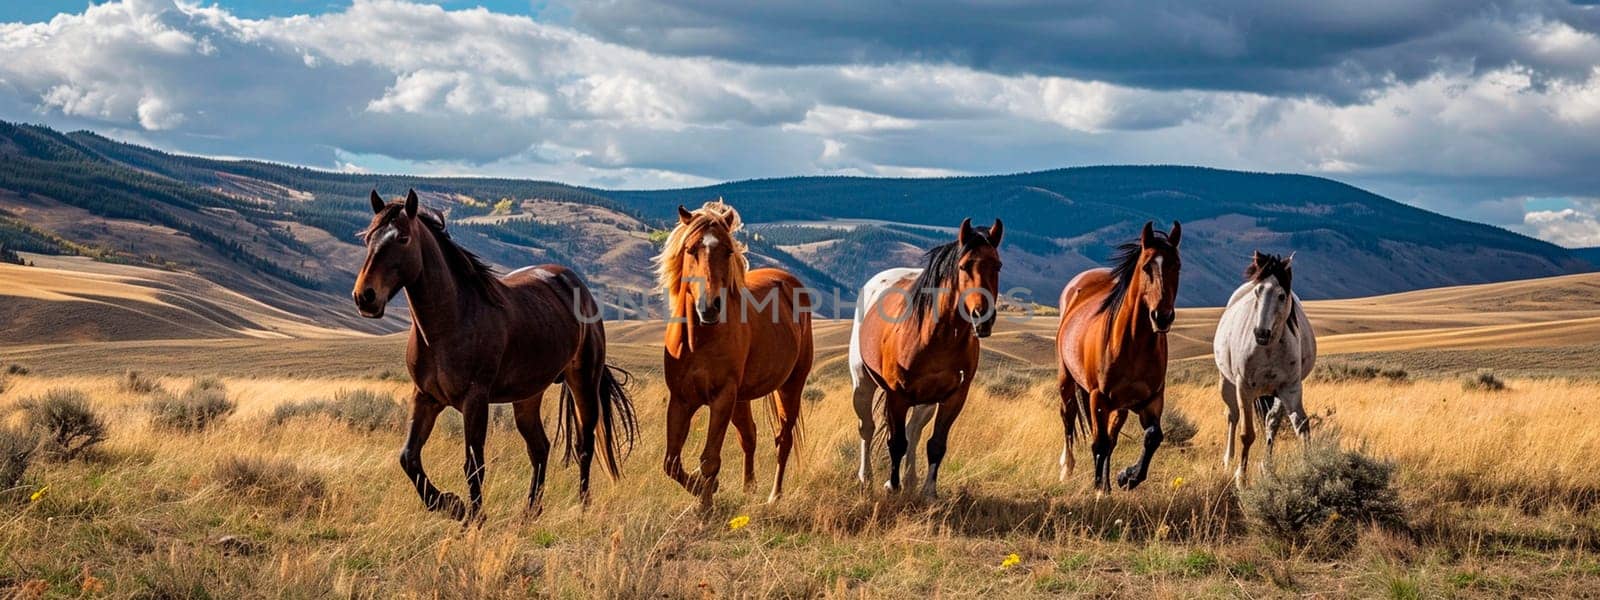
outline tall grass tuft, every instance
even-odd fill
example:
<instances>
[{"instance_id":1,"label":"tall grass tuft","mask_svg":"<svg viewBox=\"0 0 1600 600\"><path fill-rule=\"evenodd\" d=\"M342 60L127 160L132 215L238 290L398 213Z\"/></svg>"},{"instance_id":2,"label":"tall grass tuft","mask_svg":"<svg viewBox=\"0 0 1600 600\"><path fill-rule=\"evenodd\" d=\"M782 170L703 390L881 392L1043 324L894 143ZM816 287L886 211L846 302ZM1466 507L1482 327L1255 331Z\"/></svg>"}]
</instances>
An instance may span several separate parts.
<instances>
[{"instance_id":1,"label":"tall grass tuft","mask_svg":"<svg viewBox=\"0 0 1600 600\"><path fill-rule=\"evenodd\" d=\"M1364 382L1381 380L1393 383L1404 383L1409 381L1411 375L1404 368L1332 361L1327 361L1317 365L1311 377L1315 381L1338 383Z\"/></svg>"},{"instance_id":2,"label":"tall grass tuft","mask_svg":"<svg viewBox=\"0 0 1600 600\"><path fill-rule=\"evenodd\" d=\"M1479 371L1478 373L1463 380L1462 385L1464 391L1493 392L1503 391L1507 389L1507 384L1491 371Z\"/></svg>"},{"instance_id":3,"label":"tall grass tuft","mask_svg":"<svg viewBox=\"0 0 1600 600\"><path fill-rule=\"evenodd\" d=\"M1259 530L1274 539L1298 548L1337 555L1353 546L1362 528L1370 524L1403 531L1407 526L1404 509L1397 492L1392 486L1393 465L1369 457L1358 451L1341 449L1337 440L1337 432L1330 431L1313 439L1300 457L1284 456L1278 471L1267 474L1255 485L1241 492L1240 499L1247 516Z\"/></svg>"},{"instance_id":4,"label":"tall grass tuft","mask_svg":"<svg viewBox=\"0 0 1600 600\"><path fill-rule=\"evenodd\" d=\"M326 493L326 484L320 476L300 468L292 462L254 457L232 456L219 461L213 475L224 489L243 497L275 503L302 503L320 498Z\"/></svg>"},{"instance_id":5,"label":"tall grass tuft","mask_svg":"<svg viewBox=\"0 0 1600 600\"><path fill-rule=\"evenodd\" d=\"M105 440L107 431L104 420L90 408L87 395L76 389L53 389L46 392L43 397L26 399L20 405L25 414L24 421L27 428L40 438L40 450L47 456L60 460L72 460L91 450Z\"/></svg>"},{"instance_id":6,"label":"tall grass tuft","mask_svg":"<svg viewBox=\"0 0 1600 600\"><path fill-rule=\"evenodd\" d=\"M161 389L160 384L153 379L145 376L140 372L135 370L127 370L118 382L119 389L124 392L128 393L144 395L153 393Z\"/></svg>"},{"instance_id":7,"label":"tall grass tuft","mask_svg":"<svg viewBox=\"0 0 1600 600\"><path fill-rule=\"evenodd\" d=\"M225 388L221 382L212 378L198 379L180 394L163 393L148 404L153 424L164 429L186 432L197 432L206 430L219 423L234 411L236 406L227 396Z\"/></svg>"},{"instance_id":8,"label":"tall grass tuft","mask_svg":"<svg viewBox=\"0 0 1600 600\"><path fill-rule=\"evenodd\" d=\"M16 488L21 485L24 476L31 465L38 446L38 438L32 432L8 427L0 427L0 493Z\"/></svg>"},{"instance_id":9,"label":"tall grass tuft","mask_svg":"<svg viewBox=\"0 0 1600 600\"><path fill-rule=\"evenodd\" d=\"M1182 411L1174 407L1165 410L1162 416L1162 428L1165 442L1176 445L1185 445L1192 440L1198 434L1198 425Z\"/></svg>"},{"instance_id":10,"label":"tall grass tuft","mask_svg":"<svg viewBox=\"0 0 1600 600\"><path fill-rule=\"evenodd\" d=\"M406 413L392 398L364 389L338 391L333 398L281 404L275 409L271 419L274 425L282 425L294 419L318 416L326 416L355 430L370 432L382 429L397 427L404 422Z\"/></svg>"}]
</instances>

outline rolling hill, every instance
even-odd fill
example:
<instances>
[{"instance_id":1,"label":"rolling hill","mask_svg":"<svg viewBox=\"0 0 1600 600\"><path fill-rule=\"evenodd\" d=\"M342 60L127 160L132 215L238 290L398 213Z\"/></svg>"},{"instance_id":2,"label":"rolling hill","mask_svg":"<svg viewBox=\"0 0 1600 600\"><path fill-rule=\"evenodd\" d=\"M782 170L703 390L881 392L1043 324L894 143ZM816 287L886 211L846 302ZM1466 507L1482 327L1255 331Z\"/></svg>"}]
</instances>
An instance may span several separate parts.
<instances>
[{"instance_id":1,"label":"rolling hill","mask_svg":"<svg viewBox=\"0 0 1600 600\"><path fill-rule=\"evenodd\" d=\"M445 178L339 173L251 161L228 161L170 154L84 132L63 133L37 126L0 123L0 260L14 260L13 252L87 257L95 261L191 275L326 328L376 332L397 330L402 316L380 323L359 320L346 305L348 290L363 253L353 236L370 218L365 197L374 187L391 196L416 187L427 205L447 212L456 238L502 269L548 261L573 265L606 298L650 305L652 233L670 225L675 207L723 196L743 211L755 264L788 267L811 285L849 301L860 281L879 269L915 263L921 250L948 239L962 218L1007 220L1005 288L1026 288L1023 297L1048 304L1070 276L1101 261L1146 220L1185 222L1183 306L1215 305L1227 298L1250 251L1296 252L1297 289L1305 298L1349 298L1427 288L1566 274L1592 269L1590 257L1508 231L1423 211L1335 181L1308 176L1248 173L1175 166L1090 167L1008 175L928 179L809 177L736 182L693 189L643 191L582 188L549 182L482 178Z\"/></svg>"}]
</instances>

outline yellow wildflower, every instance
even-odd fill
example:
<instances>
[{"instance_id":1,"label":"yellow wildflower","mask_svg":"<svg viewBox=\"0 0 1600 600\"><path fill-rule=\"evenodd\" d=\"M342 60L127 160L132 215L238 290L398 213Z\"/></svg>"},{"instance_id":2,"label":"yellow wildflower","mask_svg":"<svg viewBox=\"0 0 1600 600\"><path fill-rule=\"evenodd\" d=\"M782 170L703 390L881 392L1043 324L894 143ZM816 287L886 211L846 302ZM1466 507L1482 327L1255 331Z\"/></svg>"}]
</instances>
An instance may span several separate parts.
<instances>
[{"instance_id":1,"label":"yellow wildflower","mask_svg":"<svg viewBox=\"0 0 1600 600\"><path fill-rule=\"evenodd\" d=\"M29 498L30 502L37 502L43 498L46 493L49 489L50 485L45 485L35 492L31 494Z\"/></svg>"},{"instance_id":2,"label":"yellow wildflower","mask_svg":"<svg viewBox=\"0 0 1600 600\"><path fill-rule=\"evenodd\" d=\"M1020 556L1015 553L1011 553L1003 559L1000 565L1000 569L1007 569L1020 563Z\"/></svg>"},{"instance_id":3,"label":"yellow wildflower","mask_svg":"<svg viewBox=\"0 0 1600 600\"><path fill-rule=\"evenodd\" d=\"M741 515L735 517L728 522L729 530L737 530L744 527L750 523L750 516Z\"/></svg>"},{"instance_id":4,"label":"yellow wildflower","mask_svg":"<svg viewBox=\"0 0 1600 600\"><path fill-rule=\"evenodd\" d=\"M1172 482L1171 487L1174 489L1178 489L1186 485L1186 480L1181 476L1175 478Z\"/></svg>"}]
</instances>

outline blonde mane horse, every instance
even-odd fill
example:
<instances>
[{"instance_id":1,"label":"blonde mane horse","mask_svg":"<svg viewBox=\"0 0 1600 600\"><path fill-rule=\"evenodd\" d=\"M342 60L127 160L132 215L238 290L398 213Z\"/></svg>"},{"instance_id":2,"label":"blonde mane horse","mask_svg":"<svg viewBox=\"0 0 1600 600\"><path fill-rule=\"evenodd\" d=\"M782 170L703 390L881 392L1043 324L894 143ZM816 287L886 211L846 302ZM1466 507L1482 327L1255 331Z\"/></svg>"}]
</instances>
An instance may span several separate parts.
<instances>
[{"instance_id":1,"label":"blonde mane horse","mask_svg":"<svg viewBox=\"0 0 1600 600\"><path fill-rule=\"evenodd\" d=\"M781 497L787 462L798 432L803 387L813 362L811 314L800 307L801 282L791 274L776 268L749 269L744 246L734 235L743 226L737 211L719 199L692 212L679 205L679 223L670 234L657 261L660 286L668 300L671 316L665 333L664 372L669 392L665 472L708 507L718 486L722 445L730 422L737 429L745 458L744 480L747 491L754 488L755 429L749 403L758 398L771 397L776 424L777 469L769 502ZM684 470L681 455L692 417L702 405L709 408L708 434L696 474Z\"/></svg>"}]
</instances>

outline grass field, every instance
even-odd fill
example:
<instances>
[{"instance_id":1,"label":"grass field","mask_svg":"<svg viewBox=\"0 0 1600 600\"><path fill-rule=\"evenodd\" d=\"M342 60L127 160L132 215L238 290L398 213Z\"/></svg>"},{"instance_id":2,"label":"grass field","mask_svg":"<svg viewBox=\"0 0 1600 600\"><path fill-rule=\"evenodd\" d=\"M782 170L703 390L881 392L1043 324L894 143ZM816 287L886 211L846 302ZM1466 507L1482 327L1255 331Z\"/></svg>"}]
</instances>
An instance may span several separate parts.
<instances>
[{"instance_id":1,"label":"grass field","mask_svg":"<svg viewBox=\"0 0 1600 600\"><path fill-rule=\"evenodd\" d=\"M664 401L653 325L612 325L613 357L638 375L634 392L643 434L617 483L600 479L588 511L577 506L574 468L555 468L547 485L545 512L532 519L522 512L530 471L519 435L502 421L490 430L485 524L471 529L424 511L396 463L403 425L382 413L371 431L323 414L277 422L277 407L363 389L398 404L409 388L401 373L402 338L141 340L0 346L0 373L16 362L30 373L0 375L0 424L20 428L30 403L54 390L79 390L108 425L104 444L73 460L36 459L19 486L0 495L0 588L23 597L433 597L942 596L1279 597L1556 597L1594 595L1600 579L1600 431L1589 425L1600 418L1600 349L1588 327L1600 310L1591 292L1600 278L1585 276L1321 303L1309 309L1331 355L1322 360L1408 371L1408 377L1313 381L1305 394L1318 434L1392 464L1406 522L1401 529L1366 527L1350 551L1290 545L1262 532L1219 465L1225 426L1205 348L1215 309L1185 310L1176 331L1168 407L1196 425L1192 441L1163 447L1147 485L1097 500L1089 487L1087 448L1078 448L1080 472L1064 483L1056 478L1061 433L1047 360L1051 322L1003 325L987 344L973 399L953 432L937 502L860 490L855 481L856 428L841 357L849 329L837 321L818 325L819 360L786 498L764 505L774 452L762 444L757 491L741 491L736 443L727 443L722 491L708 513L660 472ZM212 429L186 432L156 427L148 407L154 398L180 392L199 376L217 376L238 409ZM448 491L464 492L459 419L449 412L424 455L431 476ZM1462 378L1487 368L1506 381L1505 391L1470 391ZM159 389L143 390L122 383L125 368L143 369ZM1114 462L1131 462L1138 439L1125 435ZM1299 458L1293 439L1279 447L1279 466ZM686 454L698 453L703 415Z\"/></svg>"},{"instance_id":2,"label":"grass field","mask_svg":"<svg viewBox=\"0 0 1600 600\"><path fill-rule=\"evenodd\" d=\"M1511 380L1506 392L1465 392L1458 381L1318 383L1306 395L1322 430L1340 430L1346 443L1397 463L1396 479L1413 529L1408 535L1368 530L1355 551L1330 558L1253 533L1219 464L1223 421L1211 386L1179 385L1168 402L1199 425L1193 443L1164 449L1147 486L1096 501L1084 472L1063 484L1055 479L1060 427L1041 380L998 397L982 390L954 431L943 477L944 497L932 503L858 491L854 481L854 421L842 380L822 381L827 396L806 406L806 434L786 499L765 506L772 452L762 447L758 493L746 494L727 479L713 511L702 515L691 498L659 473L663 389L654 382L636 390L645 435L619 483L601 482L588 512L576 506L574 470L557 468L550 481L545 514L531 519L521 513L529 470L519 436L506 425L490 432L486 524L472 530L423 511L395 462L399 426L364 433L323 417L272 424L275 405L361 388L397 396L403 384L369 379L228 378L224 384L240 408L220 426L198 434L153 429L144 408L150 395L124 391L115 377L12 376L1 402L13 414L18 401L60 388L83 389L111 425L107 443L88 459L37 464L23 492L50 486L35 502L13 493L0 532L0 584L18 590L156 597L311 596L623 596L971 595L987 593L1192 596L1560 596L1590 593L1600 584L1600 520L1592 510L1600 495L1593 473L1600 435L1591 427L1600 384L1581 380ZM460 426L446 422L425 453L430 473L448 489L462 491ZM231 487L219 468L237 458L265 461L266 473L250 488ZM1116 464L1129 462L1137 444L1123 440ZM188 380L166 379L163 388L180 389ZM293 465L289 473L272 473L271 465ZM736 517L749 517L748 526L729 528ZM725 460L739 461L731 442Z\"/></svg>"}]
</instances>

